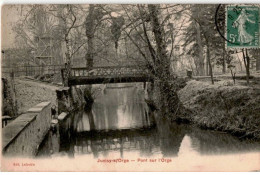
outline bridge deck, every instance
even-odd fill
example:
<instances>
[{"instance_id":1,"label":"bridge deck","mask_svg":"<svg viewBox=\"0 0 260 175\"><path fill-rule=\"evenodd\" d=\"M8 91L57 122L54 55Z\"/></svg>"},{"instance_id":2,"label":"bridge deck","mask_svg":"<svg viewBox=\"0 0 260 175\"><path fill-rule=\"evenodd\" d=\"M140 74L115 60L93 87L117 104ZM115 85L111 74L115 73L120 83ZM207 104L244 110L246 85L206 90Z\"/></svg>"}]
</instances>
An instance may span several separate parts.
<instances>
[{"instance_id":1,"label":"bridge deck","mask_svg":"<svg viewBox=\"0 0 260 175\"><path fill-rule=\"evenodd\" d=\"M72 68L71 71L71 75L68 79L68 82L69 86L73 85L94 84L116 83L138 82L144 82L151 81L151 77L149 75L148 69L144 66L127 66L119 67L115 66L112 66L108 67L95 67L90 70L89 70L85 68ZM62 69L62 75L64 78L65 69Z\"/></svg>"}]
</instances>

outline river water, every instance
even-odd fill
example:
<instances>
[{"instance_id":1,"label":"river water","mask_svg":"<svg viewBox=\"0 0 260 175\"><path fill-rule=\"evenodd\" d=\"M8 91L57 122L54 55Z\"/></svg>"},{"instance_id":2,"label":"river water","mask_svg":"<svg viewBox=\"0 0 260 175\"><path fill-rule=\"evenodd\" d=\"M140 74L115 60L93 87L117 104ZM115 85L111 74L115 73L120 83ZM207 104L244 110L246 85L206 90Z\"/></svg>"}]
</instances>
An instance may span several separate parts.
<instances>
[{"instance_id":1,"label":"river water","mask_svg":"<svg viewBox=\"0 0 260 175\"><path fill-rule=\"evenodd\" d=\"M137 84L119 84L96 86L96 94L95 101L91 109L87 109L73 113L58 125L56 129L50 130L46 137L40 146L37 157L64 157L76 158L82 156L89 157L93 159L97 159L113 157L126 158L129 156L144 157L181 157L186 155L195 157L212 156L231 156L239 154L252 153L260 153L260 143L244 139L240 139L231 135L226 133L207 130L203 130L191 125L185 124L170 123L167 119L162 119L150 112L144 100L145 93L143 89L143 83Z\"/></svg>"}]
</instances>

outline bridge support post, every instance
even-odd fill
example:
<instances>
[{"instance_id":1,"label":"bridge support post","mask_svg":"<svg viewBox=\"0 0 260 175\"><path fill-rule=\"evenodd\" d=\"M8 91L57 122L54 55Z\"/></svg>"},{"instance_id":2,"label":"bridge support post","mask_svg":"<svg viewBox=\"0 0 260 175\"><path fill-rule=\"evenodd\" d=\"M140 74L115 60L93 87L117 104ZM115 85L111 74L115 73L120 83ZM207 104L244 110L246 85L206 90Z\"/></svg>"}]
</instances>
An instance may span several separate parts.
<instances>
[{"instance_id":1,"label":"bridge support post","mask_svg":"<svg viewBox=\"0 0 260 175\"><path fill-rule=\"evenodd\" d=\"M146 88L146 82L144 82L143 85L144 91Z\"/></svg>"}]
</instances>

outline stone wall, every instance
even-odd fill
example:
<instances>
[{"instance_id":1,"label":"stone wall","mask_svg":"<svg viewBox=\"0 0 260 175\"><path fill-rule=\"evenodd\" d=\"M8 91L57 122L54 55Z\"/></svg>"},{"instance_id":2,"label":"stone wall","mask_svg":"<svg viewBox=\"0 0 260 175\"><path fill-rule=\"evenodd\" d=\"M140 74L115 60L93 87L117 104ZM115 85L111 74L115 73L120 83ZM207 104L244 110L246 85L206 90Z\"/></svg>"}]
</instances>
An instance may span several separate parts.
<instances>
[{"instance_id":1,"label":"stone wall","mask_svg":"<svg viewBox=\"0 0 260 175\"><path fill-rule=\"evenodd\" d=\"M33 157L36 153L39 146L50 127L51 121L51 102L42 102L34 107L29 109L26 113L21 115L8 125L2 130L3 135L2 145L2 149L3 155L8 156L18 156Z\"/></svg>"}]
</instances>

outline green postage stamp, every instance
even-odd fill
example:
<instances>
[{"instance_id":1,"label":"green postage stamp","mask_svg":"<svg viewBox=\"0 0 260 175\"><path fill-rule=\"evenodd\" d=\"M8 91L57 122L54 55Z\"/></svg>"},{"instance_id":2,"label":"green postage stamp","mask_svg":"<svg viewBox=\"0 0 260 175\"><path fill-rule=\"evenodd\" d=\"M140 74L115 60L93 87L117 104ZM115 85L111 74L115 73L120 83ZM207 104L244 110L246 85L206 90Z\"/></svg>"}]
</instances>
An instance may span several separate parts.
<instances>
[{"instance_id":1,"label":"green postage stamp","mask_svg":"<svg viewBox=\"0 0 260 175\"><path fill-rule=\"evenodd\" d=\"M259 7L253 5L249 6L245 6L231 5L232 6L227 6L226 11L226 36L227 40L226 44L227 48L258 48L260 47L259 36Z\"/></svg>"}]
</instances>

